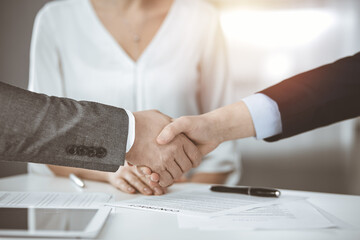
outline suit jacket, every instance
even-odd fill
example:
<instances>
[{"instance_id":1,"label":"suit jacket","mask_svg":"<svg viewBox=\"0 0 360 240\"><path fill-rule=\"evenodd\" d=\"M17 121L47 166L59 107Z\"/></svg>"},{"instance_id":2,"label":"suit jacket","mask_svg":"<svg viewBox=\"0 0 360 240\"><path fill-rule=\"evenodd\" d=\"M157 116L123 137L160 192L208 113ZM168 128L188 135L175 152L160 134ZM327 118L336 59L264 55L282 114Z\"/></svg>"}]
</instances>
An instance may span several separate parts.
<instances>
[{"instance_id":1,"label":"suit jacket","mask_svg":"<svg viewBox=\"0 0 360 240\"><path fill-rule=\"evenodd\" d=\"M128 117L125 110L93 102L77 101L71 99L52 97L23 90L0 82L0 160L7 161L34 162L106 171L115 171L124 163L128 129Z\"/></svg>"},{"instance_id":2,"label":"suit jacket","mask_svg":"<svg viewBox=\"0 0 360 240\"><path fill-rule=\"evenodd\" d=\"M341 59L335 62L295 76L277 84L260 92L265 94L277 102L281 116L283 132L279 135L266 139L268 141L273 141L292 136L300 133L343 120L356 117L360 115L360 52L352 56Z\"/></svg>"}]
</instances>

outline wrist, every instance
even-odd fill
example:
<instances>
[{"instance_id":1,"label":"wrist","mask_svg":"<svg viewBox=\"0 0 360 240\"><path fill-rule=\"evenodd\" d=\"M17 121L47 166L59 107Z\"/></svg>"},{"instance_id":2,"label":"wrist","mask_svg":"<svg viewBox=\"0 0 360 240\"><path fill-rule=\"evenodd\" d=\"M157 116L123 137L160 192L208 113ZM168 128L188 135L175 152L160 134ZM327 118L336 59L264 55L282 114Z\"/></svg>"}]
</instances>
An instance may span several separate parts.
<instances>
[{"instance_id":1,"label":"wrist","mask_svg":"<svg viewBox=\"0 0 360 240\"><path fill-rule=\"evenodd\" d=\"M104 178L103 181L109 183L111 183L111 177L113 173L111 172L105 172L104 176L102 177Z\"/></svg>"},{"instance_id":2,"label":"wrist","mask_svg":"<svg viewBox=\"0 0 360 240\"><path fill-rule=\"evenodd\" d=\"M125 109L124 109L128 116L129 121L128 126L127 144L126 145L126 153L128 153L132 147L134 143L135 139L135 114L134 114L129 111Z\"/></svg>"},{"instance_id":3,"label":"wrist","mask_svg":"<svg viewBox=\"0 0 360 240\"><path fill-rule=\"evenodd\" d=\"M282 132L282 125L280 112L277 103L272 99L266 95L261 93L257 93L246 97L242 100L245 104L249 111L253 122L256 134L256 139L262 139L274 136Z\"/></svg>"},{"instance_id":4,"label":"wrist","mask_svg":"<svg viewBox=\"0 0 360 240\"><path fill-rule=\"evenodd\" d=\"M133 114L134 120L133 118L134 129L136 128L136 131L134 130L134 140L132 146L126 154L125 156L126 162L132 165L136 165L138 164L139 156L139 146L140 142L145 140L145 136L141 134L143 133L145 128L146 128L146 124L148 124L146 117L146 115L144 119L144 112L139 111L141 112L134 112ZM125 161L124 164L125 166Z\"/></svg>"},{"instance_id":5,"label":"wrist","mask_svg":"<svg viewBox=\"0 0 360 240\"><path fill-rule=\"evenodd\" d=\"M204 114L206 126L208 126L209 127L208 132L210 132L213 134L209 137L219 144L225 141L226 141L227 137L226 138L227 132L225 127L224 129L224 124L228 124L224 122L226 122L226 118L224 116L224 109L221 108L205 114Z\"/></svg>"},{"instance_id":6,"label":"wrist","mask_svg":"<svg viewBox=\"0 0 360 240\"><path fill-rule=\"evenodd\" d=\"M255 130L251 115L246 105L243 101L242 101L223 107L208 113L211 120L215 129L215 137L219 139L221 143L222 142L235 139L255 136Z\"/></svg>"}]
</instances>

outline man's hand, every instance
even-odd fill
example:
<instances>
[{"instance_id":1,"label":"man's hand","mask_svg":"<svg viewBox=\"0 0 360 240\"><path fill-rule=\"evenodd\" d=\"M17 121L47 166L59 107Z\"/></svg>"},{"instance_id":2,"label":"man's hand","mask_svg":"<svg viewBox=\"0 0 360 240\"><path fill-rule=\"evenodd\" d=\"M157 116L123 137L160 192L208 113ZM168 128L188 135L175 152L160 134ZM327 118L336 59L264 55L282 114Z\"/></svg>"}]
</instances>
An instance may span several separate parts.
<instances>
[{"instance_id":1,"label":"man's hand","mask_svg":"<svg viewBox=\"0 0 360 240\"><path fill-rule=\"evenodd\" d=\"M160 144L166 144L172 141L173 138L179 134L183 133L188 137L196 144L203 155L205 155L213 150L221 143L225 141L240 138L255 136L255 130L250 113L244 102L240 101L241 102L226 106L205 114L197 116L187 116L176 119L170 124L166 126L157 138L157 142Z\"/></svg>"},{"instance_id":2,"label":"man's hand","mask_svg":"<svg viewBox=\"0 0 360 240\"><path fill-rule=\"evenodd\" d=\"M126 155L126 160L131 164L138 166L147 166L154 172L160 174L160 180L159 184L163 187L171 185L175 179L179 178L186 172L200 164L202 156L198 149L188 138L181 134L173 138L173 140L168 144L164 145L160 145L156 142L156 138L163 128L170 123L170 118L167 116L155 110L149 111L134 112L136 130L135 141L131 149Z\"/></svg>"},{"instance_id":3,"label":"man's hand","mask_svg":"<svg viewBox=\"0 0 360 240\"><path fill-rule=\"evenodd\" d=\"M172 139L179 134L183 133L195 143L198 147L202 155L206 155L217 147L223 140L221 135L217 134L216 126L214 126L214 121L205 114L197 116L186 116L176 119L171 123L165 127L159 136L158 135L157 142L160 144L166 144L172 141Z\"/></svg>"}]
</instances>

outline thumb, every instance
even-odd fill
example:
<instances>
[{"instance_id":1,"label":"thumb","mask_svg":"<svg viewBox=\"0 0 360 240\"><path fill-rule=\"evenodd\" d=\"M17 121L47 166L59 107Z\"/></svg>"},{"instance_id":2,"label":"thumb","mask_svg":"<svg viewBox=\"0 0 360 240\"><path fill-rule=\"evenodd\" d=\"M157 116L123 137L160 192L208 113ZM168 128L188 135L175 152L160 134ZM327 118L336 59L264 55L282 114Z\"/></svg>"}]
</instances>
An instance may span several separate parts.
<instances>
[{"instance_id":1,"label":"thumb","mask_svg":"<svg viewBox=\"0 0 360 240\"><path fill-rule=\"evenodd\" d=\"M175 121L167 125L161 132L158 136L157 139L158 144L165 144L169 143L173 139L179 134L183 131L176 126L177 125L176 120Z\"/></svg>"},{"instance_id":2,"label":"thumb","mask_svg":"<svg viewBox=\"0 0 360 240\"><path fill-rule=\"evenodd\" d=\"M144 166L136 166L136 169L137 171L141 176L150 175L152 174L152 170L148 167Z\"/></svg>"}]
</instances>

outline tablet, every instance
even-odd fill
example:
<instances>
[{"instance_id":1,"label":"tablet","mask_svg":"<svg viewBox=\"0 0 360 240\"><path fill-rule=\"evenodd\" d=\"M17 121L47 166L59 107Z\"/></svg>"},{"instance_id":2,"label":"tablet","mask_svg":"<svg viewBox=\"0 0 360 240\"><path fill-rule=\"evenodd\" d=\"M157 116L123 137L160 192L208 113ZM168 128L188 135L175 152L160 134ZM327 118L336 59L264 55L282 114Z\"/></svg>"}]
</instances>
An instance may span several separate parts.
<instances>
[{"instance_id":1,"label":"tablet","mask_svg":"<svg viewBox=\"0 0 360 240\"><path fill-rule=\"evenodd\" d=\"M94 238L97 236L105 222L112 208L105 207L96 209L80 209L58 208L8 208L0 207L0 236L40 237L75 238Z\"/></svg>"}]
</instances>

